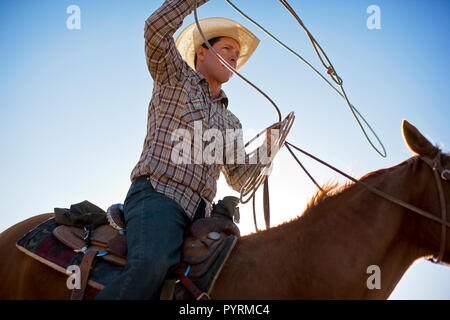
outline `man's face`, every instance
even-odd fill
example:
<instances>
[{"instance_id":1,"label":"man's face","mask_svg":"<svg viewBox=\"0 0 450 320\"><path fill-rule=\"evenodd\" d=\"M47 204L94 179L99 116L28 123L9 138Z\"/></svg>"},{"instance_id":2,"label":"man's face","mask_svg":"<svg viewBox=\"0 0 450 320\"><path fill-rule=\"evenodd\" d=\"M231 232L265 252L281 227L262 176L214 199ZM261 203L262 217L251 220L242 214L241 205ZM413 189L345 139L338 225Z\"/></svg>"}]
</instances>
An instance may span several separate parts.
<instances>
[{"instance_id":1,"label":"man's face","mask_svg":"<svg viewBox=\"0 0 450 320\"><path fill-rule=\"evenodd\" d=\"M203 74L205 78L213 80L221 84L226 82L232 77L233 73L227 69L211 51L211 50L200 47L197 51L197 70ZM228 37L222 37L219 41L214 44L213 47L222 58L234 68L236 68L237 60L239 59L240 51L240 44L235 40Z\"/></svg>"}]
</instances>

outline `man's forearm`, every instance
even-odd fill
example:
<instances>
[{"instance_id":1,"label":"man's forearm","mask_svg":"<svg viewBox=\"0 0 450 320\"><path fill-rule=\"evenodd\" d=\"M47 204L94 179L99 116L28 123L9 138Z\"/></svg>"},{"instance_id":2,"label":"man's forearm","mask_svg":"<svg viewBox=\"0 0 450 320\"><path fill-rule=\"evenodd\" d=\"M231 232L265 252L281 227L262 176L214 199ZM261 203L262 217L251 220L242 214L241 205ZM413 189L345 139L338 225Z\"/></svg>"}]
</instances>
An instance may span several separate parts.
<instances>
[{"instance_id":1,"label":"man's forearm","mask_svg":"<svg viewBox=\"0 0 450 320\"><path fill-rule=\"evenodd\" d=\"M166 0L161 7L157 10L146 20L145 27L145 47L147 63L148 67L153 79L160 83L167 81L171 81L177 78L177 74L182 66L183 62L177 51L173 37L173 35L183 23L184 18L194 10L195 4L195 0ZM199 7L209 0L198 0Z\"/></svg>"},{"instance_id":2,"label":"man's forearm","mask_svg":"<svg viewBox=\"0 0 450 320\"><path fill-rule=\"evenodd\" d=\"M183 22L184 18L190 14L194 10L195 4L195 0L166 0L161 7L157 10L146 20L145 35L146 42L157 45L163 37L172 37L175 32L179 29ZM198 0L198 5L199 7L210 0Z\"/></svg>"}]
</instances>

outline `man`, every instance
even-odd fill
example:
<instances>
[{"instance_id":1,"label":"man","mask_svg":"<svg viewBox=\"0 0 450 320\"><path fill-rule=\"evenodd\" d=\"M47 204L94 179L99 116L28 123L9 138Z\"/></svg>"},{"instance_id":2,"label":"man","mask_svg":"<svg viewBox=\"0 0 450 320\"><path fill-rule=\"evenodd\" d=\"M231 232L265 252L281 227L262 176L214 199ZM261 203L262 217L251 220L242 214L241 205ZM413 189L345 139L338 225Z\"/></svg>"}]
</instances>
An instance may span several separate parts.
<instances>
[{"instance_id":1,"label":"man","mask_svg":"<svg viewBox=\"0 0 450 320\"><path fill-rule=\"evenodd\" d=\"M180 261L180 248L183 242L185 232L194 220L210 216L212 201L216 193L216 182L222 170L229 185L238 192L251 171L251 165L233 164L219 161L209 164L203 162L185 161L180 164L174 161L174 148L179 142L174 135L175 130L184 129L194 135L197 130L217 129L225 135L227 129L241 129L240 121L228 110L228 99L220 86L231 78L232 74L204 44L194 24L185 29L175 44L173 35L181 25L185 17L194 10L195 0L167 0L145 23L145 44L147 63L154 82L153 95L149 106L147 134L140 159L131 175L132 183L124 203L128 247L127 264L122 273L98 295L97 299L151 299L162 284L167 273L175 268ZM212 18L201 21L202 29L213 43L213 48L232 66L239 68L246 62L259 44L259 40L245 28L230 19ZM193 146L193 155L197 157L204 144ZM199 0L199 6L208 0Z\"/></svg>"}]
</instances>

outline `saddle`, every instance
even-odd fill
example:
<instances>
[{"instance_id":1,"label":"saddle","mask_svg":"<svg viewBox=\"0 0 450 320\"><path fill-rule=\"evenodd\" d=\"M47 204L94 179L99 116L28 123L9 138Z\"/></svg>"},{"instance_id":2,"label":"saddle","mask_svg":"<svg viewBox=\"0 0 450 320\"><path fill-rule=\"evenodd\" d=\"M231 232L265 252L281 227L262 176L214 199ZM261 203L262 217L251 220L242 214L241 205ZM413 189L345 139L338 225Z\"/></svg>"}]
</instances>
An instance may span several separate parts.
<instances>
[{"instance_id":1,"label":"saddle","mask_svg":"<svg viewBox=\"0 0 450 320\"><path fill-rule=\"evenodd\" d=\"M175 273L182 284L194 297L204 299L209 297L207 293L196 286L193 282L198 281L208 273L214 265L217 265L218 258L222 255L221 265L215 267L214 282L217 275L240 234L239 229L232 220L217 215L210 218L199 219L193 223L186 235L181 252L182 261L181 266ZM83 228L65 225L59 225L53 231L53 235L62 243L77 252L83 252L84 256L80 265L81 277L81 284L80 289L73 289L71 299L76 300L83 299L90 272L96 257L100 257L104 260L119 266L125 266L127 249L123 205L117 204L108 208L107 217L109 224L104 224L92 229L87 226ZM227 255L223 260L223 254Z\"/></svg>"}]
</instances>

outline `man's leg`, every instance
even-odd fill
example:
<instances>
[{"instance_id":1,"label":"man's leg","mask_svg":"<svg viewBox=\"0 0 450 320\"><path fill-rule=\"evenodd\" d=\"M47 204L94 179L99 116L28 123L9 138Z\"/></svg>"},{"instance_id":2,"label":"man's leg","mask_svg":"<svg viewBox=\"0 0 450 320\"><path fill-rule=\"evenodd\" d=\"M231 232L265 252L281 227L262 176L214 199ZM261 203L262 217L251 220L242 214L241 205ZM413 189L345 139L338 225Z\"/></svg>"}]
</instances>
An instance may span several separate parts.
<instances>
[{"instance_id":1,"label":"man's leg","mask_svg":"<svg viewBox=\"0 0 450 320\"><path fill-rule=\"evenodd\" d=\"M150 182L144 178L139 178L132 184L124 204L124 213L126 222L127 242L127 263L124 271L103 290L98 294L97 299L151 299L161 286L168 271L180 262L180 249L183 243L185 230L189 225L189 221L183 209L176 202L164 195L156 192L152 187Z\"/></svg>"}]
</instances>

